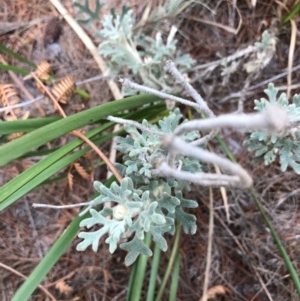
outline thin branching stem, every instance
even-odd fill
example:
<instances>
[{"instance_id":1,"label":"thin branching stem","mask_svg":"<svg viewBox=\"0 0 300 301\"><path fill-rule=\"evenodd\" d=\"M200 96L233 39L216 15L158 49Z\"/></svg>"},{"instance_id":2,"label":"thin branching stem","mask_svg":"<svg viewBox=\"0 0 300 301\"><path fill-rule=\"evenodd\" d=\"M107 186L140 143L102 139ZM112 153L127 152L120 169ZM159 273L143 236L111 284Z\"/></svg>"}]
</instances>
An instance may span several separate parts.
<instances>
[{"instance_id":1,"label":"thin branching stem","mask_svg":"<svg viewBox=\"0 0 300 301\"><path fill-rule=\"evenodd\" d=\"M174 178L186 180L190 182L202 185L244 187L250 187L252 184L252 177L238 164L233 163L229 160L203 149L191 145L185 142L181 138L174 136L166 136L162 145L170 151L198 159L204 162L215 164L232 175L209 174L203 173L194 174L187 172L179 171L170 167L165 161L159 166L158 171L161 175L176 177Z\"/></svg>"},{"instance_id":2,"label":"thin branching stem","mask_svg":"<svg viewBox=\"0 0 300 301\"><path fill-rule=\"evenodd\" d=\"M257 129L282 130L287 126L288 122L287 116L285 111L281 108L277 106L270 106L266 111L262 113L240 114L228 114L219 116L214 118L208 119L195 120L184 123L177 127L173 134L177 135L181 135L181 134L195 130L208 131L214 129L228 127L242 129L249 129L253 130Z\"/></svg>"},{"instance_id":3,"label":"thin branching stem","mask_svg":"<svg viewBox=\"0 0 300 301\"><path fill-rule=\"evenodd\" d=\"M190 144L193 145L205 145L211 140L218 134L218 129L214 129L216 130L212 130L209 134L198 139L191 142Z\"/></svg>"},{"instance_id":4,"label":"thin branching stem","mask_svg":"<svg viewBox=\"0 0 300 301\"><path fill-rule=\"evenodd\" d=\"M120 79L119 81L123 86L128 87L137 91L144 93L152 94L164 99L169 99L183 104L188 106L193 107L199 110L200 110L200 108L198 104L179 97L174 96L145 86L134 83L127 79Z\"/></svg>"},{"instance_id":5,"label":"thin branching stem","mask_svg":"<svg viewBox=\"0 0 300 301\"><path fill-rule=\"evenodd\" d=\"M200 111L207 115L207 117L211 118L215 116L214 114L209 108L207 104L200 95L186 80L183 76L178 70L173 62L169 60L169 61L166 62L165 69L166 70L172 74L175 79L177 79L184 88L196 102L199 106Z\"/></svg>"},{"instance_id":6,"label":"thin branching stem","mask_svg":"<svg viewBox=\"0 0 300 301\"><path fill-rule=\"evenodd\" d=\"M12 105L1 108L0 109L0 113L5 111L14 109L22 107L28 106L36 102L40 101L44 99L44 96L42 95L39 96L31 100L26 101Z\"/></svg>"},{"instance_id":7,"label":"thin branching stem","mask_svg":"<svg viewBox=\"0 0 300 301\"><path fill-rule=\"evenodd\" d=\"M60 209L75 208L87 205L90 205L91 202L83 202L85 203L80 203L64 205L52 205L46 204L34 203L33 202L32 207L37 208L47 208L56 209Z\"/></svg>"},{"instance_id":8,"label":"thin branching stem","mask_svg":"<svg viewBox=\"0 0 300 301\"><path fill-rule=\"evenodd\" d=\"M245 187L241 184L241 180L238 176L222 175L207 173L196 173L194 174L189 172L181 171L176 170L178 169L171 168L166 162L162 162L158 169L153 170L152 174L155 175L176 178L174 179L182 180L199 185L204 186L212 186L216 187L227 186L243 188Z\"/></svg>"},{"instance_id":9,"label":"thin branching stem","mask_svg":"<svg viewBox=\"0 0 300 301\"><path fill-rule=\"evenodd\" d=\"M121 124L133 125L134 126L137 128L138 128L143 131L154 134L161 136L164 136L165 134L164 132L149 128L149 127L144 126L138 122L131 120L129 120L117 117L109 116L108 115L107 120Z\"/></svg>"}]
</instances>

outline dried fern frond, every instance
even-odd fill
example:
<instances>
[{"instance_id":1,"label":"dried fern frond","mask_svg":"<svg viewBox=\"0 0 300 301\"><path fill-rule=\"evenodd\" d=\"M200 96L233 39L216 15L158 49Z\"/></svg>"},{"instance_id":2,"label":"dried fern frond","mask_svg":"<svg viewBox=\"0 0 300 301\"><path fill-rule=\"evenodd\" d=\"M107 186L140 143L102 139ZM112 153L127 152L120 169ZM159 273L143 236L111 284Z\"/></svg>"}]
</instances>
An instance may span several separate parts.
<instances>
[{"instance_id":1,"label":"dried fern frond","mask_svg":"<svg viewBox=\"0 0 300 301\"><path fill-rule=\"evenodd\" d=\"M90 176L89 174L84 167L83 167L78 163L74 163L74 166L76 170L81 177L86 180L90 180Z\"/></svg>"},{"instance_id":2,"label":"dried fern frond","mask_svg":"<svg viewBox=\"0 0 300 301\"><path fill-rule=\"evenodd\" d=\"M11 84L0 84L0 99L3 105L3 106L7 106L15 104L20 102L20 98L19 98L18 94L14 88L15 87Z\"/></svg>"},{"instance_id":3,"label":"dried fern frond","mask_svg":"<svg viewBox=\"0 0 300 301\"><path fill-rule=\"evenodd\" d=\"M216 297L221 295L225 295L231 291L226 287L222 285L218 285L211 287L207 292L207 300L216 298ZM203 300L203 296L200 300L201 301Z\"/></svg>"},{"instance_id":4,"label":"dried fern frond","mask_svg":"<svg viewBox=\"0 0 300 301\"><path fill-rule=\"evenodd\" d=\"M13 105L20 102L20 99L17 92L15 90L13 85L11 84L0 84L0 100L3 106L3 107L7 107L11 105ZM4 119L7 120L16 120L17 118L16 116L17 112L15 112L11 109L8 109L4 114Z\"/></svg>"},{"instance_id":5,"label":"dried fern frond","mask_svg":"<svg viewBox=\"0 0 300 301\"><path fill-rule=\"evenodd\" d=\"M75 91L76 87L75 83L72 77L68 76L67 76L62 79L61 80L57 85L53 87L52 92L58 102L64 103L64 104L68 102L68 101Z\"/></svg>"},{"instance_id":6,"label":"dried fern frond","mask_svg":"<svg viewBox=\"0 0 300 301\"><path fill-rule=\"evenodd\" d=\"M73 179L73 175L71 173L71 168L68 172L67 177L68 185L71 191L72 189L73 191L73 183L74 185Z\"/></svg>"},{"instance_id":7,"label":"dried fern frond","mask_svg":"<svg viewBox=\"0 0 300 301\"><path fill-rule=\"evenodd\" d=\"M55 285L55 288L62 294L63 294L67 295L72 293L73 292L73 288L66 283L62 278L61 280L57 281Z\"/></svg>"},{"instance_id":8,"label":"dried fern frond","mask_svg":"<svg viewBox=\"0 0 300 301\"><path fill-rule=\"evenodd\" d=\"M0 84L0 101L2 102L3 106L4 107L8 107L15 104L20 102L20 99L12 84ZM8 108L4 113L4 119L7 121L11 121L16 120L18 119L17 115L19 115L21 111L19 108L12 109ZM21 132L17 133L13 133L6 138L10 141L15 139L18 138L24 134L24 133ZM29 111L26 111L21 118L22 119L24 120L28 118L30 113Z\"/></svg>"},{"instance_id":9,"label":"dried fern frond","mask_svg":"<svg viewBox=\"0 0 300 301\"><path fill-rule=\"evenodd\" d=\"M19 133L14 133L9 135L7 138L8 141L14 140L24 135L24 133L22 132L17 132ZM23 120L29 119L28 118L30 114L30 111L26 111L21 118ZM16 120L11 117L11 116L6 119L7 121L14 120Z\"/></svg>"},{"instance_id":10,"label":"dried fern frond","mask_svg":"<svg viewBox=\"0 0 300 301\"><path fill-rule=\"evenodd\" d=\"M52 71L52 66L46 61L42 61L37 67L35 71L36 74L38 78L42 80L46 80L49 79L50 75L50 74Z\"/></svg>"}]
</instances>

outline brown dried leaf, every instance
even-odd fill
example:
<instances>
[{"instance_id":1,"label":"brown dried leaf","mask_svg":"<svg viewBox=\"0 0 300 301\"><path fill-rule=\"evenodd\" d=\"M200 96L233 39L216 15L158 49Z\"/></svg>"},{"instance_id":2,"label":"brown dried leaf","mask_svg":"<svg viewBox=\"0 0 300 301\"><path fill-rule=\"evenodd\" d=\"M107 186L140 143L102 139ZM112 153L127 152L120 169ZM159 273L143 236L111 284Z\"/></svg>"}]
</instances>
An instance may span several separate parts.
<instances>
[{"instance_id":1,"label":"brown dried leaf","mask_svg":"<svg viewBox=\"0 0 300 301\"><path fill-rule=\"evenodd\" d=\"M70 171L69 171L67 175L68 185L71 191L72 189L73 191L73 182L74 184L73 180L73 176Z\"/></svg>"},{"instance_id":2,"label":"brown dried leaf","mask_svg":"<svg viewBox=\"0 0 300 301\"><path fill-rule=\"evenodd\" d=\"M49 75L52 71L52 66L46 61L42 61L37 67L35 71L35 72L37 76L40 80L46 80L51 76Z\"/></svg>"},{"instance_id":3,"label":"brown dried leaf","mask_svg":"<svg viewBox=\"0 0 300 301\"><path fill-rule=\"evenodd\" d=\"M67 295L73 292L73 288L67 284L64 280L58 280L60 281L56 282L55 287L60 293Z\"/></svg>"},{"instance_id":4,"label":"brown dried leaf","mask_svg":"<svg viewBox=\"0 0 300 301\"><path fill-rule=\"evenodd\" d=\"M221 285L217 285L213 287L209 289L208 288L207 295L207 300L210 299L216 298L219 295L225 295L231 291L226 287ZM200 300L201 301L203 300L203 296Z\"/></svg>"},{"instance_id":5,"label":"brown dried leaf","mask_svg":"<svg viewBox=\"0 0 300 301\"><path fill-rule=\"evenodd\" d=\"M68 102L69 98L72 96L75 91L76 87L75 83L72 77L68 76L64 77L66 78L61 79L61 80L57 85L53 87L52 92L58 102L64 103L64 104Z\"/></svg>"},{"instance_id":6,"label":"brown dried leaf","mask_svg":"<svg viewBox=\"0 0 300 301\"><path fill-rule=\"evenodd\" d=\"M76 170L81 177L86 180L89 180L90 179L90 175L89 174L84 167L83 167L78 163L74 163L74 166Z\"/></svg>"}]
</instances>

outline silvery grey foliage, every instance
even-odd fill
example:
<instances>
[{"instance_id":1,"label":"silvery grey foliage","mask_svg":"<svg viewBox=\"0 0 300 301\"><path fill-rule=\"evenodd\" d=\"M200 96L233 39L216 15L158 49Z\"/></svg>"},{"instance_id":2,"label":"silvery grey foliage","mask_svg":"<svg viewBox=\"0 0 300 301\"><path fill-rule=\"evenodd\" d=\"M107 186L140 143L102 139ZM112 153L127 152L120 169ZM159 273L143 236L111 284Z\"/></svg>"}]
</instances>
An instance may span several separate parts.
<instances>
[{"instance_id":1,"label":"silvery grey foliage","mask_svg":"<svg viewBox=\"0 0 300 301\"><path fill-rule=\"evenodd\" d=\"M263 159L266 166L271 163L279 156L282 171L286 170L288 166L291 166L297 174L300 174L300 142L299 144L300 132L298 127L297 129L297 124L299 124L300 118L300 94L295 94L290 104L284 92L278 98L278 89L275 88L273 84L269 84L267 89L263 91L268 95L268 101L265 97L255 101L255 105L254 109L258 111L263 111L271 105L276 104L283 108L288 114L290 125L289 129L280 133L271 133L260 131L256 131L250 134L248 138L245 142L245 144L250 151L255 151L255 155L256 159Z\"/></svg>"},{"instance_id":2,"label":"silvery grey foliage","mask_svg":"<svg viewBox=\"0 0 300 301\"><path fill-rule=\"evenodd\" d=\"M75 0L73 5L79 9L78 13L85 16L85 19L79 21L86 23L89 28L94 21L101 21L101 30L93 29L95 37L101 39L99 46L99 53L104 57L108 58L107 63L110 68L110 75L115 76L126 73L132 74L136 81L141 81L151 87L165 91L175 93L181 89L174 87L172 78L165 72L163 67L164 63L167 59L171 59L176 65L180 72L184 74L193 66L195 62L189 55L181 53L177 48L177 41L174 37L177 30L174 26L171 27L169 35L165 42L162 36L161 32L157 32L155 38L148 35L141 29L135 32L133 30L135 20L132 15L132 10L128 7L123 7L122 13L118 15L113 11L109 14L103 15L101 19L99 20L99 12L103 4L96 0L97 5L94 12L90 7L89 1L85 0L85 4L82 4L79 0ZM124 95L136 94L136 91L124 86L123 91Z\"/></svg>"},{"instance_id":3,"label":"silvery grey foliage","mask_svg":"<svg viewBox=\"0 0 300 301\"><path fill-rule=\"evenodd\" d=\"M99 19L101 10L104 5L98 0L94 0L95 5L94 9L92 8L91 1L89 0L84 0L84 4L83 1L77 0L79 1L73 1L73 4L76 9L77 7L77 15L81 15L84 19L78 19L77 21L84 24L89 28L93 22L95 20Z\"/></svg>"},{"instance_id":4,"label":"silvery grey foliage","mask_svg":"<svg viewBox=\"0 0 300 301\"><path fill-rule=\"evenodd\" d=\"M143 242L145 232L150 232L154 240L162 250L167 250L167 244L163 234L169 233L174 234L175 219L180 220L186 233L192 234L196 232L196 217L185 212L183 208L194 208L198 206L195 201L183 199L182 194L183 189L189 189L189 183L211 186L229 186L246 188L252 185L252 178L241 166L199 147L195 142L199 140L199 131L216 130L223 127L234 127L252 129L264 129L268 131L281 131L287 127L288 117L286 112L275 104L269 106L263 113L245 114L240 115L230 114L215 117L204 101L191 85L181 84L197 102L197 108L207 110L212 118L180 122L182 117L178 108L159 122L159 126L151 125L145 120L140 124L135 121L108 116L108 120L124 124L124 128L131 135L116 138L117 149L124 154L122 164L117 164L118 169L124 177L120 184L113 183L110 188L105 187L101 182L94 182L95 189L101 193L99 197L89 203L89 207L108 202L112 202L118 204L112 208L104 208L98 212L94 209L90 210L92 217L83 220L80 225L89 228L98 224L104 226L98 230L91 232L81 232L78 236L84 240L76 246L78 250L85 250L90 244L96 252L99 241L104 234L109 235L105 242L109 244L110 251L114 252L118 245L129 252L124 260L127 265L132 264L140 253L151 257L152 252ZM202 171L199 162L206 162L216 164L229 174L206 173ZM184 80L178 76L176 66L171 62L167 62L167 66L173 70L172 74L180 83ZM134 236L128 243L121 240L130 234ZM170 95L170 99L178 101ZM208 135L211 140L214 135Z\"/></svg>"},{"instance_id":5,"label":"silvery grey foliage","mask_svg":"<svg viewBox=\"0 0 300 301\"><path fill-rule=\"evenodd\" d=\"M103 28L98 35L103 40L99 47L99 53L105 57L109 57L112 69L116 75L127 70L140 77L141 81L151 87L158 88L164 91L175 92L173 82L169 75L164 71L163 64L166 59L171 59L179 69L181 73L187 72L194 62L189 55L182 54L176 47L177 42L174 38L174 29L171 29L170 35L166 42L163 41L161 33L157 33L155 39L149 36L145 35L142 31L136 35L133 31L134 20L132 16L132 11L128 10L122 17L118 15L114 17L111 15L104 16L102 23ZM135 90L124 89L125 94L131 94Z\"/></svg>"},{"instance_id":6,"label":"silvery grey foliage","mask_svg":"<svg viewBox=\"0 0 300 301\"><path fill-rule=\"evenodd\" d=\"M135 126L129 125L125 125L124 127L126 131L134 136L134 140L131 135L125 138L121 137L116 137L117 149L121 152L125 154L123 158L124 165L117 165L124 176L131 176L135 184L144 183L146 184L152 177L151 170L156 167L159 162L167 157L167 152L161 148L161 136L145 131L139 132ZM159 122L160 130L163 134L172 134L177 126L179 125L179 122L182 117L178 108L172 113ZM189 171L194 173L202 170L198 161L179 156L175 165L176 166L180 165L182 171ZM190 142L199 137L198 131L191 131L183 136L185 141ZM145 119L141 124L144 126L151 129L157 130L157 126L150 125ZM180 186L180 189L189 187L187 183L180 182L175 184Z\"/></svg>"},{"instance_id":7,"label":"silvery grey foliage","mask_svg":"<svg viewBox=\"0 0 300 301\"><path fill-rule=\"evenodd\" d=\"M249 73L258 72L258 71L263 69L271 60L274 55L276 48L276 39L274 34L270 31L265 30L262 35L262 38L260 42L256 42L254 46L254 50L247 63L244 64L244 69Z\"/></svg>"},{"instance_id":8,"label":"silvery grey foliage","mask_svg":"<svg viewBox=\"0 0 300 301\"><path fill-rule=\"evenodd\" d=\"M151 171L156 168L157 162L167 156L166 151L161 148L161 140L159 135L144 131L140 133L134 126L126 125L125 128L128 133L134 135L135 139L130 136L117 138L117 147L124 155L124 164L117 164L124 177L120 185L113 183L109 189L100 182L94 182L94 187L101 195L93 201L94 205L110 202L116 202L116 206L112 208L105 208L99 211L90 209L91 216L81 222L80 226L90 228L95 225L104 225L100 229L90 232L81 232L78 236L84 240L77 245L77 250L85 250L90 244L95 252L98 248L99 241L104 234L109 235L105 242L109 244L109 249L112 254L119 244L122 249L129 250L124 262L129 265L134 262L139 254L152 255L152 251L143 243L145 232L150 232L154 240L163 251L167 251L167 245L164 235L168 233L174 234L175 228L175 218L180 220L186 233L192 234L196 232L196 217L185 212L183 208L197 208L197 202L184 199L182 195L182 189L189 189L188 183L184 181L178 181L173 179L166 180L153 175ZM160 133L171 134L178 125L182 116L177 109L158 123ZM198 161L180 156L176 159L175 166L180 166L181 170L192 172L198 172L202 170ZM195 131L184 135L184 140L188 142L194 140L198 135ZM129 233L133 233L133 238L128 242L121 241ZM149 125L147 121L143 121L143 125L157 131L158 126Z\"/></svg>"}]
</instances>

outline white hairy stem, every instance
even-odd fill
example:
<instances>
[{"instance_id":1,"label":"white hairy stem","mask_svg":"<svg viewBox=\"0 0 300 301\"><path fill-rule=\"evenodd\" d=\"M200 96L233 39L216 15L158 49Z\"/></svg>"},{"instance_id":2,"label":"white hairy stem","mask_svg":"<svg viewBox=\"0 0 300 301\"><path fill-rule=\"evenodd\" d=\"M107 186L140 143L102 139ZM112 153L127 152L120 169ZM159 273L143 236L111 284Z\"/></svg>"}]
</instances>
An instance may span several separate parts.
<instances>
[{"instance_id":1,"label":"white hairy stem","mask_svg":"<svg viewBox=\"0 0 300 301\"><path fill-rule=\"evenodd\" d=\"M166 162L161 163L158 169L159 173L165 176L171 176L175 178L202 185L223 186L230 186L246 188L252 186L252 179L245 169L244 169L238 164L232 162L215 154L187 143L180 138L175 136L166 136L163 142L164 146L170 151L198 159L204 162L215 164L232 175L200 173L194 174L187 172L179 171L170 167Z\"/></svg>"},{"instance_id":2,"label":"white hairy stem","mask_svg":"<svg viewBox=\"0 0 300 301\"><path fill-rule=\"evenodd\" d=\"M152 94L164 99L169 99L183 104L188 106L193 107L199 110L201 110L198 104L179 97L174 96L163 92L161 92L152 88L151 88L134 83L127 79L120 79L119 81L123 86L128 87L135 90L140 92Z\"/></svg>"},{"instance_id":3,"label":"white hairy stem","mask_svg":"<svg viewBox=\"0 0 300 301\"><path fill-rule=\"evenodd\" d=\"M271 105L267 110L262 113L238 114L228 114L219 116L214 118L197 120L190 121L182 124L176 128L173 135L178 135L195 130L208 131L213 129L217 129L227 127L242 129L246 130L247 129L252 131L255 130L267 129L275 131L279 131L283 130L287 127L288 123L288 118L287 114L283 109L275 105Z\"/></svg>"}]
</instances>

